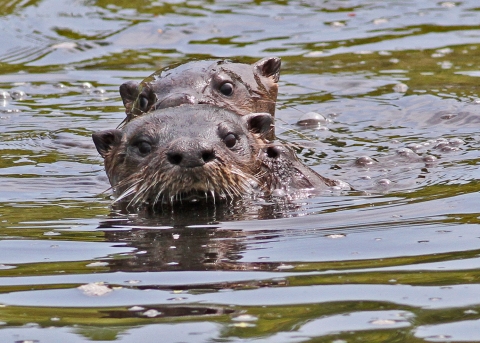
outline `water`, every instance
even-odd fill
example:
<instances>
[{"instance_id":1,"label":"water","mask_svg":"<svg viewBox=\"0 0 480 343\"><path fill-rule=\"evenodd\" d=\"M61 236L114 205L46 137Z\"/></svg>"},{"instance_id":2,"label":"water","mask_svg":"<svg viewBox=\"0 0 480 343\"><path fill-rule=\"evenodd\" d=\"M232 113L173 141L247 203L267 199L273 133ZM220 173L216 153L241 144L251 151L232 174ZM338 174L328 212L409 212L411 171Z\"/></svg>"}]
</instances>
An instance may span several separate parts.
<instances>
[{"instance_id":1,"label":"water","mask_svg":"<svg viewBox=\"0 0 480 343\"><path fill-rule=\"evenodd\" d=\"M480 276L479 143L480 103L478 89L480 42L480 8L475 1L231 1L65 1L44 0L29 2L1 1L0 102L0 341L5 342L161 341L166 342L412 342L480 341ZM303 161L321 174L350 182L356 191L314 197L291 202L276 201L211 208L184 208L160 214L125 214L113 204L101 161L90 138L92 132L117 126L125 116L117 87L127 80L140 80L159 68L200 58L232 58L249 64L272 54L283 60L276 120L277 139L293 146ZM327 120L318 127L300 127L295 124L308 111L323 115Z\"/></svg>"}]
</instances>

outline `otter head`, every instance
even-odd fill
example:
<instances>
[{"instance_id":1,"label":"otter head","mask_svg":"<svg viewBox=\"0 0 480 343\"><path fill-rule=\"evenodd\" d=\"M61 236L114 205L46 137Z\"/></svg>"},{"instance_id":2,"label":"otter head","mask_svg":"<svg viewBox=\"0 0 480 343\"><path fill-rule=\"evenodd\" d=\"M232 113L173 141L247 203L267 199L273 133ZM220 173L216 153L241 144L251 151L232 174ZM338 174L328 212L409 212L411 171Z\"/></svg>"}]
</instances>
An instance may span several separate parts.
<instances>
[{"instance_id":1,"label":"otter head","mask_svg":"<svg viewBox=\"0 0 480 343\"><path fill-rule=\"evenodd\" d=\"M278 91L278 83L280 72L281 60L276 57L267 57L251 65L224 61L194 61L179 66L158 71L148 77L138 84L133 81L126 82L120 86L120 92L126 111L127 116L124 122L128 122L132 119L145 113L164 108L177 106L183 104L209 104L228 109L238 114L243 115L255 112L269 112L273 117Z\"/></svg>"},{"instance_id":2,"label":"otter head","mask_svg":"<svg viewBox=\"0 0 480 343\"><path fill-rule=\"evenodd\" d=\"M98 151L104 159L106 172L119 201L125 198L130 200L130 204L145 204L150 206L182 200L203 198L215 200L229 198L250 194L259 187L257 178L260 171L260 164L255 161L260 148L257 142L258 137L268 134L272 128L273 119L269 113L256 113L240 116L230 111L208 105L186 105L168 109L158 110L133 120L122 129L108 130L94 133L92 137Z\"/></svg>"}]
</instances>

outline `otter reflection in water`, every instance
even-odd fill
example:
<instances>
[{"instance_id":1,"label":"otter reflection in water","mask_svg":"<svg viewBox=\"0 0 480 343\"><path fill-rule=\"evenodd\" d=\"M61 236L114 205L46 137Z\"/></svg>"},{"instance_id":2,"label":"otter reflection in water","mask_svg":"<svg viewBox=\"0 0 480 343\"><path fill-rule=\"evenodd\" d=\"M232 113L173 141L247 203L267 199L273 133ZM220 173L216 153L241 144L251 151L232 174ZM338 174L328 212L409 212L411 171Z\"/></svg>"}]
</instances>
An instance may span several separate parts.
<instances>
[{"instance_id":1,"label":"otter reflection in water","mask_svg":"<svg viewBox=\"0 0 480 343\"><path fill-rule=\"evenodd\" d=\"M173 204L179 201L218 201L243 197L266 196L277 190L282 190L288 193L305 190L325 190L331 187L344 187L346 183L325 178L302 164L288 148L279 144L267 143L264 137L272 132L273 118L269 113L253 113L242 116L225 109L209 105L187 105L159 110L146 114L131 121L120 130L116 129L93 133L93 139L97 149L104 159L107 174L118 201L125 200L133 207L141 206L154 207L165 204Z\"/></svg>"}]
</instances>

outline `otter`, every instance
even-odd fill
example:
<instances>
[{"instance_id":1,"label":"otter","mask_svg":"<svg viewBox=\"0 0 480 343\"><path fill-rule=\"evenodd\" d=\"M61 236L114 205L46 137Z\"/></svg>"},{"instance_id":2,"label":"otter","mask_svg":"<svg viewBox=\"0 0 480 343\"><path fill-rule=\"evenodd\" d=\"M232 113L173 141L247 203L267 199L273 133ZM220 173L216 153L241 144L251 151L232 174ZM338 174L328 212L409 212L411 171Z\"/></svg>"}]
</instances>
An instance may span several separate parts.
<instances>
[{"instance_id":1,"label":"otter","mask_svg":"<svg viewBox=\"0 0 480 343\"><path fill-rule=\"evenodd\" d=\"M103 158L107 175L118 201L125 199L133 206L144 205L151 207L185 201L210 200L214 201L260 195L267 195L276 189L307 188L326 189L338 183L323 177L303 165L295 156L294 152L278 144L267 143L259 144L259 138L263 140L271 131L273 126L273 117L268 113L253 113L241 116L230 110L206 104L197 105L185 105L153 111L129 122L121 129L106 130L94 133L92 137L98 151Z\"/></svg>"},{"instance_id":2,"label":"otter","mask_svg":"<svg viewBox=\"0 0 480 343\"><path fill-rule=\"evenodd\" d=\"M139 83L131 80L120 85L120 92L126 111L126 117L120 126L129 122L134 118L155 110L185 104L210 104L230 110L240 115L244 115L256 112L267 112L274 116L277 96L281 62L280 58L274 57L266 57L252 64L234 63L228 60L206 61L194 61L171 68L165 68L154 73Z\"/></svg>"},{"instance_id":3,"label":"otter","mask_svg":"<svg viewBox=\"0 0 480 343\"><path fill-rule=\"evenodd\" d=\"M343 181L325 178L313 170L302 163L298 158L293 149L285 145L276 142L264 146L260 151L259 159L262 164L262 169L266 171L263 177L264 184L269 185L269 189L285 191L276 193L284 194L305 190L324 190L328 187L332 188L337 187L340 189L350 189L349 185Z\"/></svg>"}]
</instances>

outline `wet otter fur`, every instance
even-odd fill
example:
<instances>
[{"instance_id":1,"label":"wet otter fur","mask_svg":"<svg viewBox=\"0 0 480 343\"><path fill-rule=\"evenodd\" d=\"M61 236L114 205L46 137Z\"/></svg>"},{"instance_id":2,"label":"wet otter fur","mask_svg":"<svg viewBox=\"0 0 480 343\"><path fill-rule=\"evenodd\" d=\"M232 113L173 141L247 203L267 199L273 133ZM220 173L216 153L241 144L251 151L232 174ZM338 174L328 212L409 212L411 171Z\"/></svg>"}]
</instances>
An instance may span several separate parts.
<instances>
[{"instance_id":1,"label":"wet otter fur","mask_svg":"<svg viewBox=\"0 0 480 343\"><path fill-rule=\"evenodd\" d=\"M270 190L283 190L287 193L303 190L323 190L328 187L340 187L340 189L350 189L349 185L343 181L330 179L323 177L302 163L297 156L292 148L276 142L264 146L260 151L259 158L262 164L262 169L266 171L263 176L264 183L269 185Z\"/></svg>"},{"instance_id":2,"label":"wet otter fur","mask_svg":"<svg viewBox=\"0 0 480 343\"><path fill-rule=\"evenodd\" d=\"M270 194L273 190L281 188L289 191L301 188L324 189L337 185L337 181L326 179L302 164L291 150L281 145L268 143L259 144L259 140L271 132L273 125L273 117L268 113L256 113L240 116L231 111L214 106L198 104L200 105L186 105L154 111L133 120L122 128L97 132L92 137L98 151L104 159L106 172L118 201L125 199L133 206L144 205L153 207L164 204L173 204L180 201L195 200L210 200L215 201L240 197Z\"/></svg>"},{"instance_id":3,"label":"wet otter fur","mask_svg":"<svg viewBox=\"0 0 480 343\"><path fill-rule=\"evenodd\" d=\"M252 64L235 63L227 60L208 61L194 61L171 68L167 68L157 71L139 83L132 81L125 82L120 87L120 92L126 111L126 117L121 125L127 123L133 119L146 113L159 109L178 106L184 104L210 104L230 110L240 115L244 115L256 112L267 112L274 116L278 90L278 82L280 74L281 60L276 57L266 57Z\"/></svg>"}]
</instances>

